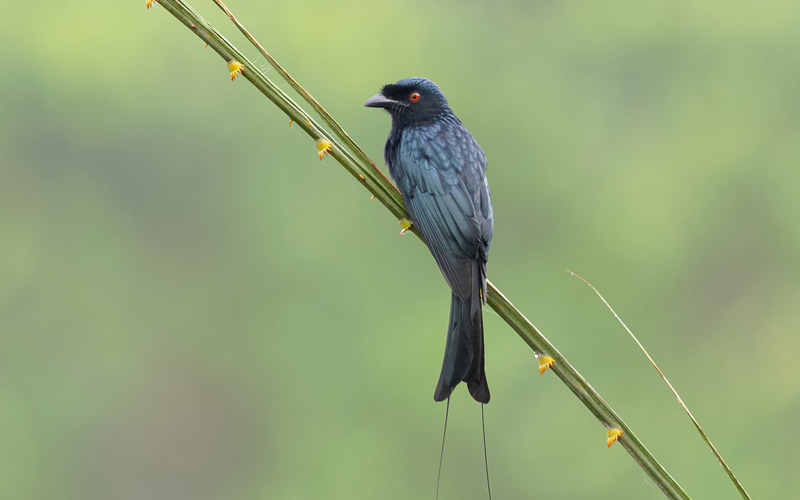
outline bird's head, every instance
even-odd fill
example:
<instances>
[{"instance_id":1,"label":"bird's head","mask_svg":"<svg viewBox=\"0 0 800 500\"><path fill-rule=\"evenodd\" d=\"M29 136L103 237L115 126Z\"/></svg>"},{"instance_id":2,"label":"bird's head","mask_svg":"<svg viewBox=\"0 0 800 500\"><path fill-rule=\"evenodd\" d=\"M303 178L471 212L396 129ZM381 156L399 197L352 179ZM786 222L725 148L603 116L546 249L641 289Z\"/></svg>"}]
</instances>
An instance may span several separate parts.
<instances>
[{"instance_id":1,"label":"bird's head","mask_svg":"<svg viewBox=\"0 0 800 500\"><path fill-rule=\"evenodd\" d=\"M412 77L403 79L393 84L388 84L383 87L381 92L372 97L365 103L365 107L385 108L391 115L395 126L403 126L408 124L432 119L441 114L450 110L448 103L444 95L436 84L430 80L418 77Z\"/></svg>"}]
</instances>

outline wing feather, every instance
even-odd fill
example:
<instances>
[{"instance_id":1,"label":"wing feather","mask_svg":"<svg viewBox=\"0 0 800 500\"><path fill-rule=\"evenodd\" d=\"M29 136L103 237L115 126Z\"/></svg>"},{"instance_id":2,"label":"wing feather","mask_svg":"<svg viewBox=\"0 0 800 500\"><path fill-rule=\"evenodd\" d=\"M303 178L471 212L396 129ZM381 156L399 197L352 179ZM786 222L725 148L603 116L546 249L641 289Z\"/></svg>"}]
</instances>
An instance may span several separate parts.
<instances>
[{"instance_id":1,"label":"wing feather","mask_svg":"<svg viewBox=\"0 0 800 500\"><path fill-rule=\"evenodd\" d=\"M458 123L459 127L435 127L436 137L420 137L419 134L430 134L432 129L412 130L406 132L394 172L413 224L418 228L450 287L460 299L466 300L471 296L476 280L484 281L486 276L472 276L477 271L474 262L478 260L485 265L493 229L491 208L487 208L489 195L484 173L486 161L482 151L469 133Z\"/></svg>"}]
</instances>

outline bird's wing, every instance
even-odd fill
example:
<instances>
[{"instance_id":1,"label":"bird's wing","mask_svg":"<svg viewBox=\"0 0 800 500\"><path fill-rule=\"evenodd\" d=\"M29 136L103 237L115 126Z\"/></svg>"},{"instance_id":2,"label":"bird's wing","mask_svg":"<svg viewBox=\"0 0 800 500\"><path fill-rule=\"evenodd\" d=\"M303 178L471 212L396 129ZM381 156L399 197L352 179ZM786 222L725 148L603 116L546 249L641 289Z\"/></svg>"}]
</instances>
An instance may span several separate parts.
<instances>
[{"instance_id":1,"label":"bird's wing","mask_svg":"<svg viewBox=\"0 0 800 500\"><path fill-rule=\"evenodd\" d=\"M427 140L414 144L413 137L409 142L413 147L401 150L402 169L398 173L398 180L413 224L419 229L451 289L461 300L467 300L474 291L475 283L486 277L472 276L476 271L475 260L485 264L492 233L492 216L487 183L484 176L485 160L483 153L466 130L462 128L463 132L458 131L441 134ZM448 137L453 133L457 134L456 138Z\"/></svg>"}]
</instances>

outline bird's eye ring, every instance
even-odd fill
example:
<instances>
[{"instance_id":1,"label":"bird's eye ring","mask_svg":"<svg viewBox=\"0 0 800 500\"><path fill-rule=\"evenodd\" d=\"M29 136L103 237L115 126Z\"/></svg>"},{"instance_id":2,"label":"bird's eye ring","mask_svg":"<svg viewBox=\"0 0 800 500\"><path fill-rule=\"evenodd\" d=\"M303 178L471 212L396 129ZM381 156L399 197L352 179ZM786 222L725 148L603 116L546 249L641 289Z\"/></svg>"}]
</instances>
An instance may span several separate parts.
<instances>
[{"instance_id":1,"label":"bird's eye ring","mask_svg":"<svg viewBox=\"0 0 800 500\"><path fill-rule=\"evenodd\" d=\"M410 94L409 99L413 102L415 102L419 100L420 98L420 94L416 92L414 92Z\"/></svg>"}]
</instances>

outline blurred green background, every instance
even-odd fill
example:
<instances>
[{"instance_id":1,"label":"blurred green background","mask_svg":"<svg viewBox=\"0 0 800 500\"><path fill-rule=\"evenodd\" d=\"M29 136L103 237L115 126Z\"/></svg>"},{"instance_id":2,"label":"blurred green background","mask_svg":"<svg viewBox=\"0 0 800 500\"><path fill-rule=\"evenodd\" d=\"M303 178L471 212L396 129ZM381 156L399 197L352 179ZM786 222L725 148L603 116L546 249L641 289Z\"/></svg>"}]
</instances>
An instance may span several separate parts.
<instances>
[{"instance_id":1,"label":"blurred green background","mask_svg":"<svg viewBox=\"0 0 800 500\"><path fill-rule=\"evenodd\" d=\"M330 158L318 161L313 143L243 79L230 83L223 61L159 6L147 11L143 2L4 2L0 29L0 350L0 499L275 499L433 498L445 406L432 401L445 341L449 293L427 250L413 237L399 238L397 222ZM414 74L435 80L487 153L496 224L488 277L529 317L622 416L693 498L737 498L737 493L655 372L590 289L564 271L569 268L595 283L649 349L754 498L799 498L800 300L800 175L800 9L795 1L617 2L357 2L231 0L229 7L380 165L388 115L361 107L383 84ZM604 428L551 373L540 377L531 351L493 312L486 310L487 371L493 398L486 410L489 464L495 499L659 499L662 495L619 445L606 449ZM479 408L460 387L452 400L440 498L485 499ZM242 49L248 46L210 1L191 2Z\"/></svg>"}]
</instances>

